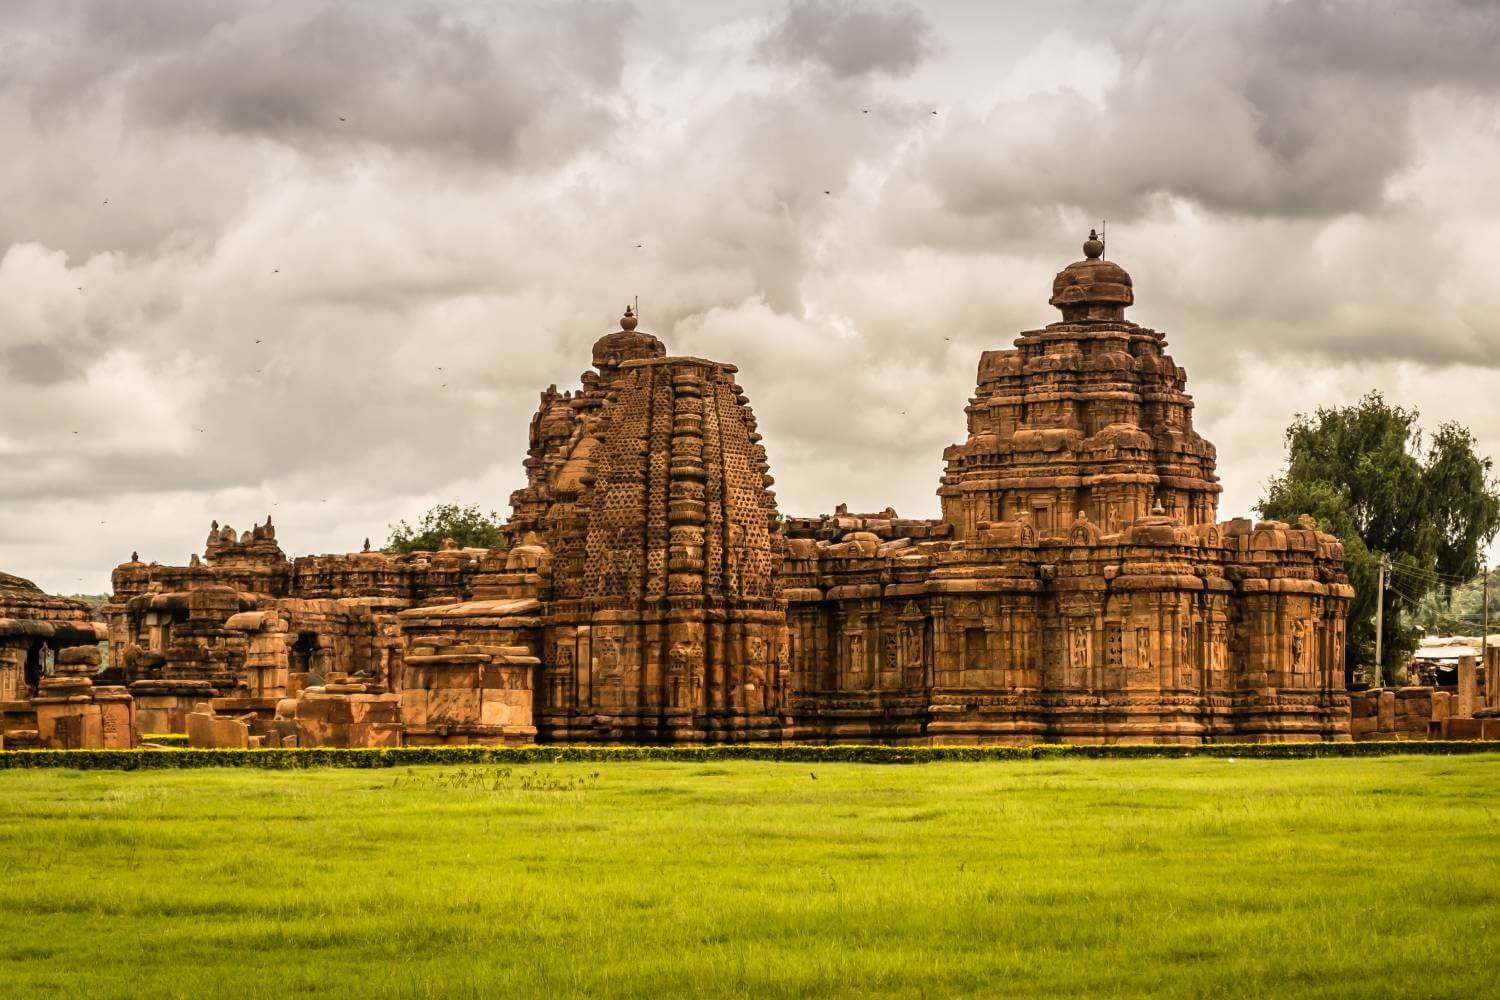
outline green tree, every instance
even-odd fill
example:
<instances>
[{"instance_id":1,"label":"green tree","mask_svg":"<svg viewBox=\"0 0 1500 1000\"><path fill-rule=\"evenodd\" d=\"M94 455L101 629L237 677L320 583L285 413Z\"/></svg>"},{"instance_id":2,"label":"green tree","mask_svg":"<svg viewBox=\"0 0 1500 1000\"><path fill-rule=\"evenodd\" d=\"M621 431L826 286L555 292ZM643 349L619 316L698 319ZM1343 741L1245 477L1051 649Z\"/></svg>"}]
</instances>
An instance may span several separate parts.
<instances>
[{"instance_id":1,"label":"green tree","mask_svg":"<svg viewBox=\"0 0 1500 1000\"><path fill-rule=\"evenodd\" d=\"M404 520L390 526L390 535L385 547L385 551L399 553L437 550L445 539L451 538L462 547L491 548L506 548L506 541L501 531L504 522L494 510L487 514L476 504L465 506L450 503L437 505L425 513L415 528Z\"/></svg>"},{"instance_id":2,"label":"green tree","mask_svg":"<svg viewBox=\"0 0 1500 1000\"><path fill-rule=\"evenodd\" d=\"M1380 393L1372 391L1351 407L1321 408L1311 417L1300 413L1286 432L1288 464L1284 474L1272 480L1257 509L1263 517L1291 521L1304 512L1344 542L1348 575L1357 593L1350 609L1346 669L1374 660L1374 624L1380 554L1389 558L1390 583L1384 598L1385 638L1382 675L1392 678L1417 644L1416 614L1425 597L1473 577L1479 570L1483 550L1500 528L1500 503L1490 459L1476 453L1474 436L1460 425L1445 422L1425 445L1417 410L1388 404Z\"/></svg>"}]
</instances>

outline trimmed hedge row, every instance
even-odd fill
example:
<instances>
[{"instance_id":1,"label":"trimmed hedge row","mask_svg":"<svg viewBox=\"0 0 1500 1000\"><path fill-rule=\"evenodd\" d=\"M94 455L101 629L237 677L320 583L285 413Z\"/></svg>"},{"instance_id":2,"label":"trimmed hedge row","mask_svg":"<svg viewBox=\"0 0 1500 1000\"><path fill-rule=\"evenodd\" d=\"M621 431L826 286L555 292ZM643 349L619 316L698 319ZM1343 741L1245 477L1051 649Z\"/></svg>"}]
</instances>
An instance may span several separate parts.
<instances>
[{"instance_id":1,"label":"trimmed hedge row","mask_svg":"<svg viewBox=\"0 0 1500 1000\"><path fill-rule=\"evenodd\" d=\"M953 761L968 762L1050 760L1069 758L1105 759L1210 758L1285 759L1379 757L1398 755L1446 755L1500 752L1500 741L1382 741L1350 743L1218 744L1198 746L1162 745L900 746L869 745L745 744L699 746L419 746L377 749L251 749L20 750L0 752L0 769L55 768L129 770L229 767L282 770L319 767L382 768L422 764L540 764L564 762L608 763L622 761L704 762L738 760L798 763L916 764Z\"/></svg>"}]
</instances>

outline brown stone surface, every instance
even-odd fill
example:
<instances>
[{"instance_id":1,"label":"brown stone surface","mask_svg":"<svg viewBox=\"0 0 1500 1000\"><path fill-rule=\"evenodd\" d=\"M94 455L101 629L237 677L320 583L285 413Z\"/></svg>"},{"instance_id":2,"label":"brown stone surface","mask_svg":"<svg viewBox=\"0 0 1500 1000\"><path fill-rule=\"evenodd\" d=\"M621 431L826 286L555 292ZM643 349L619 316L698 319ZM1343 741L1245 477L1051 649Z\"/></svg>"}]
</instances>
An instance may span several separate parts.
<instances>
[{"instance_id":1,"label":"brown stone surface","mask_svg":"<svg viewBox=\"0 0 1500 1000\"><path fill-rule=\"evenodd\" d=\"M733 366L696 358L667 356L657 340L635 331L635 318L627 313L620 333L605 336L594 349L597 372L586 373L577 394L546 390L532 424L527 487L513 496L511 577L526 576L506 592L535 594L545 604L536 713L542 739L667 742L778 739L790 733L785 604L776 586L779 560L775 503L764 448Z\"/></svg>"},{"instance_id":2,"label":"brown stone surface","mask_svg":"<svg viewBox=\"0 0 1500 1000\"><path fill-rule=\"evenodd\" d=\"M1455 718L1472 718L1477 710L1484 707L1479 694L1476 657L1471 656L1461 656L1458 663L1458 688L1452 713Z\"/></svg>"}]
</instances>

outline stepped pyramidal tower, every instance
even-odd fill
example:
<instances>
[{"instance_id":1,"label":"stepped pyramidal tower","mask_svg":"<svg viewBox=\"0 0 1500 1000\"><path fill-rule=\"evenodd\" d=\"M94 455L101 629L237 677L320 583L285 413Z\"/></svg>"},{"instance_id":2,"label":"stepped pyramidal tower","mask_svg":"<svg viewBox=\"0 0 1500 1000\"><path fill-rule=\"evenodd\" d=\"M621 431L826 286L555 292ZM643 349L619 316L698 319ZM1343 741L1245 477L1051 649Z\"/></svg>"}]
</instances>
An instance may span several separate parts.
<instances>
[{"instance_id":1,"label":"stepped pyramidal tower","mask_svg":"<svg viewBox=\"0 0 1500 1000\"><path fill-rule=\"evenodd\" d=\"M1110 534L1159 506L1188 526L1214 523L1219 489L1214 472L1215 450L1192 429L1192 398L1185 393L1186 373L1165 353L1165 337L1124 319L1124 309L1134 302L1132 279L1118 264L1101 259L1104 244L1091 234L1083 260L1068 266L1054 280L1051 304L1061 309L1062 321L1021 335L1013 349L987 352L981 358L977 391L968 408L969 439L946 453L947 471L940 491L944 517L960 539L973 537L979 523L1027 519L1042 536L1065 531L1080 517Z\"/></svg>"}]
</instances>

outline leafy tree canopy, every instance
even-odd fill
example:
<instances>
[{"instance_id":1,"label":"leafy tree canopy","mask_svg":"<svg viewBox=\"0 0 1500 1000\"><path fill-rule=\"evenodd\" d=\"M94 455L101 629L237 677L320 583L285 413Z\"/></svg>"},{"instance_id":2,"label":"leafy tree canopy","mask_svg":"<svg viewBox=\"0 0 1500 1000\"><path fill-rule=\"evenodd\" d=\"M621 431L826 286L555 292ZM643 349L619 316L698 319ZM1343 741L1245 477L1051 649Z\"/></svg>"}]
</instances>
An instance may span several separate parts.
<instances>
[{"instance_id":1,"label":"leafy tree canopy","mask_svg":"<svg viewBox=\"0 0 1500 1000\"><path fill-rule=\"evenodd\" d=\"M1489 458L1476 454L1473 434L1456 423L1446 423L1425 443L1417 410L1389 404L1379 392L1371 392L1351 407L1319 408L1314 416L1299 415L1286 432L1288 463L1285 474L1272 480L1258 507L1261 517L1291 521L1304 512L1344 543L1348 573L1356 594L1350 612L1347 668L1374 661L1374 625L1380 553L1388 557L1391 576L1384 602L1385 628L1384 677L1395 677L1394 668L1404 664L1419 640L1413 617L1421 601L1432 592L1474 577L1480 568L1483 550L1500 528L1500 501Z\"/></svg>"},{"instance_id":2,"label":"leafy tree canopy","mask_svg":"<svg viewBox=\"0 0 1500 1000\"><path fill-rule=\"evenodd\" d=\"M462 506L450 503L437 505L423 515L415 528L404 520L390 526L390 536L385 546L385 551L397 553L438 550L445 539L451 538L461 547L492 548L506 548L506 541L501 531L504 521L495 511L484 513L477 504Z\"/></svg>"}]
</instances>

